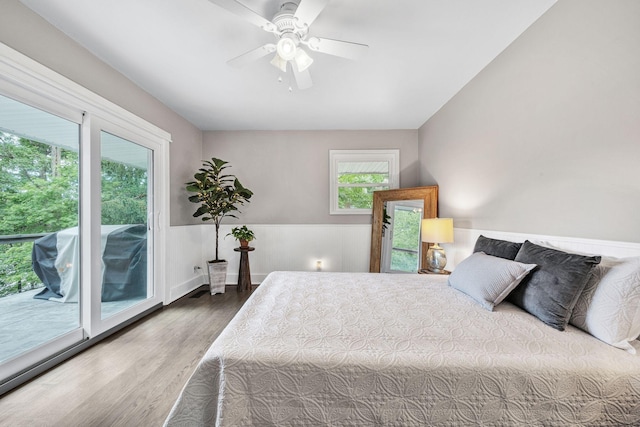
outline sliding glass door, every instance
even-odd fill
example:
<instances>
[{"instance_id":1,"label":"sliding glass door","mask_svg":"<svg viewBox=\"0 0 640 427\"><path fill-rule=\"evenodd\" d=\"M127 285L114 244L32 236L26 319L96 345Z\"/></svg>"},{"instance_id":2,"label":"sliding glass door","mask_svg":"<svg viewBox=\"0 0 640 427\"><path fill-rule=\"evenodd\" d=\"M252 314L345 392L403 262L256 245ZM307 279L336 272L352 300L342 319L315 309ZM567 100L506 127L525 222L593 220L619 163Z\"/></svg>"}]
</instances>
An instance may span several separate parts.
<instances>
[{"instance_id":1,"label":"sliding glass door","mask_svg":"<svg viewBox=\"0 0 640 427\"><path fill-rule=\"evenodd\" d=\"M101 319L109 317L154 296L153 281L153 214L153 187L149 178L152 177L153 150L102 130L100 134L101 146L101 243L103 267L101 297Z\"/></svg>"},{"instance_id":2,"label":"sliding glass door","mask_svg":"<svg viewBox=\"0 0 640 427\"><path fill-rule=\"evenodd\" d=\"M161 305L164 294L163 256L168 218L161 212L168 212L168 157L170 134L0 43L0 394L18 385Z\"/></svg>"},{"instance_id":3,"label":"sliding glass door","mask_svg":"<svg viewBox=\"0 0 640 427\"><path fill-rule=\"evenodd\" d=\"M161 264L155 261L160 258L162 237L159 225L160 207L163 196L160 190L164 181L162 160L166 155L161 144L132 129L93 114L86 123L85 134L90 143L83 143L81 161L86 170L83 174L82 209L82 235L91 239L82 248L83 263L82 274L86 289L84 296L83 326L89 336L94 337L126 323L149 310L162 304Z\"/></svg>"},{"instance_id":4,"label":"sliding glass door","mask_svg":"<svg viewBox=\"0 0 640 427\"><path fill-rule=\"evenodd\" d=\"M16 89L17 96L2 90L4 83L0 72L0 253L0 393L77 350L120 328L163 303L162 263L155 261L162 257L164 230L161 226L160 207L166 208L167 140L157 128L113 106L92 114L84 110L58 104L59 100Z\"/></svg>"},{"instance_id":5,"label":"sliding glass door","mask_svg":"<svg viewBox=\"0 0 640 427\"><path fill-rule=\"evenodd\" d=\"M39 360L82 340L84 336L81 323L80 276L79 191L79 153L82 116L70 114L64 118L0 94L0 374L2 379L22 370Z\"/></svg>"}]
</instances>

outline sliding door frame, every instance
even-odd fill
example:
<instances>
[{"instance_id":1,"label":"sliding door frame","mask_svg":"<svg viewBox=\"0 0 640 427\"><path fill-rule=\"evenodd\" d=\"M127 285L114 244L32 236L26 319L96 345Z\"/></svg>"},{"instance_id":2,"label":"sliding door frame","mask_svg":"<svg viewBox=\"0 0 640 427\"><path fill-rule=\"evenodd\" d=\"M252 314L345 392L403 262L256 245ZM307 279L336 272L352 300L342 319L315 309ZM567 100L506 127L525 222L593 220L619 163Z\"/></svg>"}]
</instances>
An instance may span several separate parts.
<instances>
[{"instance_id":1,"label":"sliding door frame","mask_svg":"<svg viewBox=\"0 0 640 427\"><path fill-rule=\"evenodd\" d=\"M170 134L5 45L0 42L0 93L24 103L80 124L80 212L81 296L81 317L80 328L63 336L60 345L47 344L40 346L51 354L58 353L51 359L37 362L37 355L26 354L17 358L15 366L10 367L15 373L8 382L0 378L0 394L28 380L53 363L59 363L86 347L90 343L97 341L164 303L166 291L166 245L169 222L169 150L171 139ZM106 319L101 319L101 286L100 213L100 130L105 130L153 150L153 164L149 181L153 183L153 215L149 219L151 238L153 242L153 271L154 289L153 296ZM90 286L91 292L82 292Z\"/></svg>"},{"instance_id":2,"label":"sliding door frame","mask_svg":"<svg viewBox=\"0 0 640 427\"><path fill-rule=\"evenodd\" d=\"M163 304L166 284L164 271L166 264L163 260L166 255L165 247L166 231L162 207L168 198L161 189L167 187L166 177L168 173L168 145L148 138L147 136L97 116L92 115L85 119L85 131L89 136L91 142L83 145L81 165L90 165L88 173L82 174L81 187L81 225L82 235L91 235L90 243L82 246L81 260L83 264L81 282L91 287L91 293L83 292L83 324L90 338L110 330L131 318L156 306ZM153 154L149 172L148 182L151 187L148 203L153 207L148 216L147 238L152 247L150 256L151 266L149 272L153 281L153 291L150 297L107 318L103 318L101 302L102 272L101 225L101 132L109 133L151 150Z\"/></svg>"}]
</instances>

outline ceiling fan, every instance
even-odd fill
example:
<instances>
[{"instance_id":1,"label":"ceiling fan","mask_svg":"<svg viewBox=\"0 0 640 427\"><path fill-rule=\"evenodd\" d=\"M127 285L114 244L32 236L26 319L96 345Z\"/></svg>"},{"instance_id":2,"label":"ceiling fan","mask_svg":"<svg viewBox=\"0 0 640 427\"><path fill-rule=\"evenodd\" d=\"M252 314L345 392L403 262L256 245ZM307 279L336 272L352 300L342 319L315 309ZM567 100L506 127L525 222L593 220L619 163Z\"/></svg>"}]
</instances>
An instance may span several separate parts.
<instances>
[{"instance_id":1,"label":"ceiling fan","mask_svg":"<svg viewBox=\"0 0 640 427\"><path fill-rule=\"evenodd\" d=\"M287 72L287 68L291 68L295 77L296 83L299 89L306 89L313 85L308 68L314 61L303 48L305 47L314 52L318 52L350 59L358 59L365 54L369 46L362 44L317 37L309 37L309 28L330 0L284 0L279 12L270 20L263 17L236 0L210 0L210 1L268 32L273 33L278 41L274 43L268 43L241 55L228 61L229 66L241 67L270 54L276 53L270 63L283 72Z\"/></svg>"}]
</instances>

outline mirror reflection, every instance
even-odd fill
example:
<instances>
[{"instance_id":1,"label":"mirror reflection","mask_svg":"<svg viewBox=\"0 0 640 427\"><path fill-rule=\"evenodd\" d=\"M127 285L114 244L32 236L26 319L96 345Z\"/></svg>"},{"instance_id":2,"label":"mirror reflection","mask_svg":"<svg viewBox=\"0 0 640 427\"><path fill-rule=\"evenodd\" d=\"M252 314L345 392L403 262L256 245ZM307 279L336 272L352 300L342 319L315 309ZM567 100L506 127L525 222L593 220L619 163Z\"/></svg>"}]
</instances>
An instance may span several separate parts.
<instances>
[{"instance_id":1,"label":"mirror reflection","mask_svg":"<svg viewBox=\"0 0 640 427\"><path fill-rule=\"evenodd\" d=\"M414 273L424 267L427 248L427 244L422 242L420 236L421 219L426 218L433 218L437 216L437 208L438 186L427 186L374 192L373 203L373 214L370 265L370 272L399 272Z\"/></svg>"},{"instance_id":2,"label":"mirror reflection","mask_svg":"<svg viewBox=\"0 0 640 427\"><path fill-rule=\"evenodd\" d=\"M401 201L388 201L384 203L383 212L384 217L382 235L381 272L406 272L415 273L420 269L421 249L420 231L424 199Z\"/></svg>"}]
</instances>

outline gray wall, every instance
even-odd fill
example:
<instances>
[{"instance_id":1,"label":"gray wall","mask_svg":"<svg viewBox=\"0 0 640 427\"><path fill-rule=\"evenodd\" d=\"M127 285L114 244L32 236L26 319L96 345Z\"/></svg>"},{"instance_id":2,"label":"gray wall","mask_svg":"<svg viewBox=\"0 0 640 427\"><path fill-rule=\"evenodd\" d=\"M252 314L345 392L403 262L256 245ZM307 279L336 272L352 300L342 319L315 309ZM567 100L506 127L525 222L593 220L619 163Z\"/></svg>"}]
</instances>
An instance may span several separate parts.
<instances>
[{"instance_id":1,"label":"gray wall","mask_svg":"<svg viewBox=\"0 0 640 427\"><path fill-rule=\"evenodd\" d=\"M202 132L123 76L90 53L22 4L17 0L1 0L0 17L0 41L27 56L163 129L172 135L172 143L170 153L170 189L171 225L180 225L192 222L190 203L184 203L185 193L182 185L190 179L190 174L200 163L202 140Z\"/></svg>"},{"instance_id":2,"label":"gray wall","mask_svg":"<svg viewBox=\"0 0 640 427\"><path fill-rule=\"evenodd\" d=\"M419 129L419 154L421 162L421 183L440 185L440 214L454 218L457 227L640 242L640 75L640 0L560 0L436 114Z\"/></svg>"},{"instance_id":3,"label":"gray wall","mask_svg":"<svg viewBox=\"0 0 640 427\"><path fill-rule=\"evenodd\" d=\"M400 149L400 185L405 188L418 185L419 168L418 161L418 130L392 130L387 131L210 131L204 133L203 160L215 157L228 161L232 165L230 172L236 175L244 185L251 189L255 194L237 221L230 219L227 223L276 224L338 224L371 223L371 215L329 215L329 149Z\"/></svg>"},{"instance_id":4,"label":"gray wall","mask_svg":"<svg viewBox=\"0 0 640 427\"><path fill-rule=\"evenodd\" d=\"M561 0L425 124L417 131L206 132L203 140L203 133L15 0L2 0L0 19L0 41L171 133L171 225L199 223L191 217L194 205L187 202L184 186L202 160L215 156L232 161L233 171L257 194L238 222L257 223L369 223L369 216L328 216L328 149L401 148L401 186L440 185L440 215L455 217L456 225L462 227L633 241L640 241L640 229L636 217L640 209L640 56L637 52L640 45L640 2L636 0Z\"/></svg>"}]
</instances>

